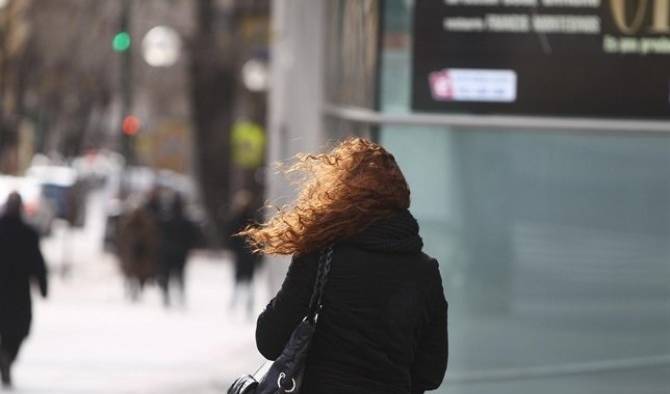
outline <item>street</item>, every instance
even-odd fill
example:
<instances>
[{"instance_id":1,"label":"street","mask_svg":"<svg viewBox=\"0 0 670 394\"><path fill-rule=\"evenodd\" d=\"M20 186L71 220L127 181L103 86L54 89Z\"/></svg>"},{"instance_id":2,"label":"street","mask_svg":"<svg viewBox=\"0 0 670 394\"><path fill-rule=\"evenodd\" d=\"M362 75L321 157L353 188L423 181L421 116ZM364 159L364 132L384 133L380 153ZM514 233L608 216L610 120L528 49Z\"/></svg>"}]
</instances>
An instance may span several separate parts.
<instances>
[{"instance_id":1,"label":"street","mask_svg":"<svg viewBox=\"0 0 670 394\"><path fill-rule=\"evenodd\" d=\"M255 284L255 315L249 316L240 308L230 311L233 277L232 264L227 254L199 251L192 256L187 271L187 301L185 307L164 308L156 285L150 285L138 303L127 301L115 258L101 250L105 198L95 192L88 200L86 226L82 229L69 229L59 222L53 234L42 241L42 248L50 267L50 296L46 301L34 296L35 317L32 331L15 368L15 393L27 394L40 393L70 394L79 393L186 393L201 394L225 392L231 381L241 374L253 372L263 362L254 345L254 318L269 297L264 269L260 271ZM547 379L498 380L510 374L528 374L548 370L550 380L556 371L570 370L555 387L561 392L568 386L576 390L585 384L609 394L616 392L627 394L632 383L640 392L663 393L667 384L666 361L640 357L662 353L667 347L667 315L654 309L649 313L637 306L617 320L608 317L606 324L599 315L574 317L563 315L557 321L550 310L541 313L533 309L517 311L517 315L472 316L461 312L459 299L453 298L450 316L451 360L447 381L440 392L465 393L478 392L493 384L499 392L539 392ZM636 334L640 325L649 326L652 320L660 328L640 338ZM608 367L612 361L634 365L642 363L648 368ZM619 381L619 391L612 391L608 382ZM529 325L523 313L532 314L533 325ZM599 373L581 373L588 368L597 368ZM464 365L479 366L468 369Z\"/></svg>"},{"instance_id":2,"label":"street","mask_svg":"<svg viewBox=\"0 0 670 394\"><path fill-rule=\"evenodd\" d=\"M15 393L27 394L40 393L60 394L79 393L199 393L224 392L230 382L239 375L254 371L262 361L254 346L254 320L241 310L230 311L229 306L233 281L232 266L226 255L199 253L192 257L187 270L187 301L185 307L164 308L157 287L152 284L138 303L132 303L125 298L122 283L114 257L100 252L101 219L100 198L94 195L89 204L89 217L85 230L65 230L60 226L52 236L43 241L43 251L51 269L49 299L43 300L34 295L34 317L32 331L20 355L14 371ZM266 296L260 288L256 293L257 309Z\"/></svg>"}]
</instances>

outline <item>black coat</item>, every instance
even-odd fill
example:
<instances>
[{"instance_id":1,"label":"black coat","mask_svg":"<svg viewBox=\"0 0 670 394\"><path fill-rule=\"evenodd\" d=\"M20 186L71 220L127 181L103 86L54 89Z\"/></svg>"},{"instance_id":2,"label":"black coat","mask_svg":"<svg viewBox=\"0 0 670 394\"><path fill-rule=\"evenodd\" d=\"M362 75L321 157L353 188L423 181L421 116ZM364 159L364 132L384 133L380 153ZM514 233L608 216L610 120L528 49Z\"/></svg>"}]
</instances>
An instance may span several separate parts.
<instances>
[{"instance_id":1,"label":"black coat","mask_svg":"<svg viewBox=\"0 0 670 394\"><path fill-rule=\"evenodd\" d=\"M180 270L185 266L189 253L195 246L197 239L197 231L195 225L187 218L183 215L172 215L160 221L159 260L159 269L164 272L168 272L175 269Z\"/></svg>"},{"instance_id":2,"label":"black coat","mask_svg":"<svg viewBox=\"0 0 670 394\"><path fill-rule=\"evenodd\" d=\"M422 244L417 223L407 210L388 219L376 222L354 237L336 244L332 265L324 295L324 309L321 313L308 357L302 392L309 394L335 393L339 394L370 393L398 394L419 393L437 388L441 384L446 370L448 354L447 327L447 307L437 261L421 253ZM314 253L293 258L282 288L260 316L257 323L256 338L258 349L267 359L275 359L281 353L293 329L306 314L318 263L318 255Z\"/></svg>"},{"instance_id":3,"label":"black coat","mask_svg":"<svg viewBox=\"0 0 670 394\"><path fill-rule=\"evenodd\" d=\"M28 335L32 318L30 284L31 280L36 281L43 296L47 297L47 274L44 260L39 248L38 233L19 218L9 217L1 217L0 222L0 335L7 335L24 337Z\"/></svg>"},{"instance_id":4,"label":"black coat","mask_svg":"<svg viewBox=\"0 0 670 394\"><path fill-rule=\"evenodd\" d=\"M251 208L249 208L234 215L228 225L230 235L229 244L231 250L234 256L235 272L235 279L237 283L242 282L248 282L252 280L257 266L260 261L259 256L252 251L244 238L239 236L234 235L258 219L256 211Z\"/></svg>"}]
</instances>

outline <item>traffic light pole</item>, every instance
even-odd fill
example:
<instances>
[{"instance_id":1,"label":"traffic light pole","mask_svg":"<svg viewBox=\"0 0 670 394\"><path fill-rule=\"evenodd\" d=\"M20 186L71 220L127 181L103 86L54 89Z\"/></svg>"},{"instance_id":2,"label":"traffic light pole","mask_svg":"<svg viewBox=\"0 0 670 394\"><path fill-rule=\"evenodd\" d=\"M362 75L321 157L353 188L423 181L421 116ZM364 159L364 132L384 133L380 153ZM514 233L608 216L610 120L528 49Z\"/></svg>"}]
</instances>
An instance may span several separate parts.
<instances>
[{"instance_id":1,"label":"traffic light pole","mask_svg":"<svg viewBox=\"0 0 670 394\"><path fill-rule=\"evenodd\" d=\"M121 102L121 117L119 125L122 127L124 119L131 113L133 105L132 82L132 43L124 50L120 52L121 69L120 76ZM135 163L134 137L121 131L121 149L127 165ZM130 34L131 18L131 0L121 0L122 6L119 23L119 31Z\"/></svg>"}]
</instances>

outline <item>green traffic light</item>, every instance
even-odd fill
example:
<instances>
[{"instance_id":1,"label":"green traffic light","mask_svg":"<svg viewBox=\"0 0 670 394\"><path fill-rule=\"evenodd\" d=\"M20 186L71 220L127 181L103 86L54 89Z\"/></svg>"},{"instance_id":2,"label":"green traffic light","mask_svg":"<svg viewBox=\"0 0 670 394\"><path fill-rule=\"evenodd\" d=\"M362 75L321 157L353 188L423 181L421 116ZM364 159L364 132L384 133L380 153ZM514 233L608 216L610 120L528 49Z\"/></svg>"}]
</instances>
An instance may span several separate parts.
<instances>
[{"instance_id":1,"label":"green traffic light","mask_svg":"<svg viewBox=\"0 0 670 394\"><path fill-rule=\"evenodd\" d=\"M128 32L123 31L116 34L112 41L112 46L113 50L117 52L121 52L125 51L129 49L131 44L131 38Z\"/></svg>"}]
</instances>

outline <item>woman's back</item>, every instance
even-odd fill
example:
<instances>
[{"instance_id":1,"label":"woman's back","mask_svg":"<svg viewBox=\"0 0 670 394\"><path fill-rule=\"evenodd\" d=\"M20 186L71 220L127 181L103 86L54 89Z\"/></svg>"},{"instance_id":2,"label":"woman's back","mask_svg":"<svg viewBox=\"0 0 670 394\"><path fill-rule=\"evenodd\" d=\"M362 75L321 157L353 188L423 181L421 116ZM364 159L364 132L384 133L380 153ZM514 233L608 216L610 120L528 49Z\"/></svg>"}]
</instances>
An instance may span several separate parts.
<instances>
[{"instance_id":1,"label":"woman's back","mask_svg":"<svg viewBox=\"0 0 670 394\"><path fill-rule=\"evenodd\" d=\"M443 293L437 262L421 252L422 244L415 219L405 210L387 219L377 221L353 237L337 243L323 301L324 308L321 312L307 361L302 392L311 394L326 393L412 393L436 388L441 382L446 369L447 351L447 306ZM276 358L284 347L292 330L306 314L318 263L318 255L313 253L294 259L282 289L259 319L256 333L259 350L268 358Z\"/></svg>"}]
</instances>

